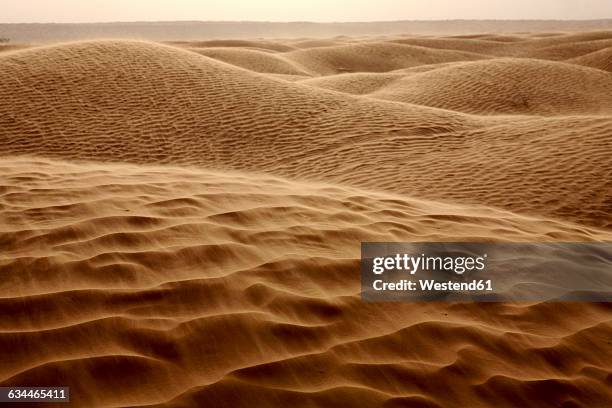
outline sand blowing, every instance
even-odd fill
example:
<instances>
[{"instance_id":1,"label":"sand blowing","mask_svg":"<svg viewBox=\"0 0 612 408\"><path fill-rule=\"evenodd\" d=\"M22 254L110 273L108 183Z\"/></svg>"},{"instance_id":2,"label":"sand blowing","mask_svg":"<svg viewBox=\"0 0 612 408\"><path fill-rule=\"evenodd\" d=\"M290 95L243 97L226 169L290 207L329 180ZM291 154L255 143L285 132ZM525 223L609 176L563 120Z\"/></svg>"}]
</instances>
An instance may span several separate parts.
<instances>
[{"instance_id":1,"label":"sand blowing","mask_svg":"<svg viewBox=\"0 0 612 408\"><path fill-rule=\"evenodd\" d=\"M552 26L518 22L505 32L478 31L480 24L467 21L454 33L396 33L386 26L373 34L363 26L325 26L329 36L285 35L271 22L269 37L236 22L236 37L197 37L140 25L52 27L44 34L39 26L7 27L20 37L0 45L0 387L68 387L72 407L192 407L604 407L612 405L612 302L370 302L362 300L361 242L603 243L612 241L612 26L595 31L589 22ZM601 252L584 261L610 262L609 254ZM333 30L363 30L341 36Z\"/></svg>"}]
</instances>

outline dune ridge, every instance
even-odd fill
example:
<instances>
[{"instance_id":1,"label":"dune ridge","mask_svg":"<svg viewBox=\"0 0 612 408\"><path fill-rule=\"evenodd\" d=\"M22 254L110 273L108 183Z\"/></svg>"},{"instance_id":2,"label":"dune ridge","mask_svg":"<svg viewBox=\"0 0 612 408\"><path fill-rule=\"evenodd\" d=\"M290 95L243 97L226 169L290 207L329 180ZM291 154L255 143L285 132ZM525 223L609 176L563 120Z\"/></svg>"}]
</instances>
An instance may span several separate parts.
<instances>
[{"instance_id":1,"label":"dune ridge","mask_svg":"<svg viewBox=\"0 0 612 408\"><path fill-rule=\"evenodd\" d=\"M360 301L359 254L361 241L607 242L612 240L612 75L608 58L612 32L489 33L431 37L400 35L364 37L178 41L97 40L5 49L0 56L0 324L0 385L70 385L74 406L348 407L445 407L449 406L604 407L612 400L611 306L607 303L369 303Z\"/></svg>"}]
</instances>

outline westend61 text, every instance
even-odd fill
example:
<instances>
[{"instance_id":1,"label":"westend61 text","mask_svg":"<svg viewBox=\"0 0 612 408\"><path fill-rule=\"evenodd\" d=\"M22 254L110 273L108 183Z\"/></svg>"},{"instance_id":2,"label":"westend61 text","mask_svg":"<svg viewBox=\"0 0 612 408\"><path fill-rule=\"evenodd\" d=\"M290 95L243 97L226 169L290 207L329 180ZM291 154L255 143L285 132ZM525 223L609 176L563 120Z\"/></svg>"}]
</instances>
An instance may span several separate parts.
<instances>
[{"instance_id":1,"label":"westend61 text","mask_svg":"<svg viewBox=\"0 0 612 408\"><path fill-rule=\"evenodd\" d=\"M425 291L493 291L492 280L474 280L466 282L452 282L454 281L441 282L433 280L419 280L415 281L411 280L402 280L394 282L386 282L382 280L375 280L373 283L373 289L377 291L418 291L416 290Z\"/></svg>"}]
</instances>

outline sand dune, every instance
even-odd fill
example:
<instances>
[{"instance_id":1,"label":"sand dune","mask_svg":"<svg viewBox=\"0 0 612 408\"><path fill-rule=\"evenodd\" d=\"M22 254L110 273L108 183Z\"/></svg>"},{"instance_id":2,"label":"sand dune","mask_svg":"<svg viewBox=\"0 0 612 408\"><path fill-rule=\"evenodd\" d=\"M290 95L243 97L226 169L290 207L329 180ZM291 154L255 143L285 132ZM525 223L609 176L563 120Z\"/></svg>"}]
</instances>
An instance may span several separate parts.
<instances>
[{"instance_id":1,"label":"sand dune","mask_svg":"<svg viewBox=\"0 0 612 408\"><path fill-rule=\"evenodd\" d=\"M267 73L293 75L311 76L311 74L302 67L290 60L282 56L261 51L248 49L223 48L218 47L216 48L206 48L202 49L196 48L189 48L189 50L196 52L202 55L216 59L242 68L261 73Z\"/></svg>"},{"instance_id":2,"label":"sand dune","mask_svg":"<svg viewBox=\"0 0 612 408\"><path fill-rule=\"evenodd\" d=\"M421 37L401 37L388 40L395 43L420 46L436 49L455 50L483 54L500 57L517 57L534 58L558 61L573 58L594 51L609 47L612 39L612 32L608 31L600 32L566 34L560 33L543 36L524 35L506 36L504 41L495 40L495 36L462 36L425 38Z\"/></svg>"},{"instance_id":3,"label":"sand dune","mask_svg":"<svg viewBox=\"0 0 612 408\"><path fill-rule=\"evenodd\" d=\"M565 42L561 44L548 45L535 47L524 55L534 58L544 59L556 61L561 61L571 59L612 46L612 39L607 36L608 38L588 41Z\"/></svg>"},{"instance_id":4,"label":"sand dune","mask_svg":"<svg viewBox=\"0 0 612 408\"><path fill-rule=\"evenodd\" d=\"M288 43L293 47L300 49L304 49L320 47L325 47L342 45L347 43L349 38L345 37L341 38L338 37L334 39L305 39L293 40Z\"/></svg>"},{"instance_id":5,"label":"sand dune","mask_svg":"<svg viewBox=\"0 0 612 408\"><path fill-rule=\"evenodd\" d=\"M0 60L0 350L0 385L69 385L75 406L351 407L541 406L609 406L612 352L609 346L611 306L605 303L456 304L452 303L369 303L360 301L359 254L361 241L610 241L612 237L612 74L610 70L610 31L582 33L483 34L440 37L394 36L152 42L128 40L95 40L4 50Z\"/></svg>"},{"instance_id":6,"label":"sand dune","mask_svg":"<svg viewBox=\"0 0 612 408\"><path fill-rule=\"evenodd\" d=\"M607 48L606 48L595 51L588 54L573 58L567 61L575 64L582 65L610 72L612 72L612 46Z\"/></svg>"},{"instance_id":7,"label":"sand dune","mask_svg":"<svg viewBox=\"0 0 612 408\"><path fill-rule=\"evenodd\" d=\"M5 52L14 51L29 48L30 46L26 44L19 44L3 43L1 44L0 45L0 53Z\"/></svg>"},{"instance_id":8,"label":"sand dune","mask_svg":"<svg viewBox=\"0 0 612 408\"><path fill-rule=\"evenodd\" d=\"M308 85L330 90L356 95L363 95L370 94L392 84L397 81L402 79L408 75L404 70L396 70L392 72L376 73L352 73L324 76L306 79L302 83ZM441 64L435 64L431 65L425 65L425 67L430 67L434 68ZM418 69L424 66L417 66Z\"/></svg>"},{"instance_id":9,"label":"sand dune","mask_svg":"<svg viewBox=\"0 0 612 408\"><path fill-rule=\"evenodd\" d=\"M483 40L470 35L468 38L455 36L456 37L400 37L393 39L389 39L389 42L399 44L418 46L436 50L450 50L474 53L496 56L507 56L514 47L510 44L502 42Z\"/></svg>"},{"instance_id":10,"label":"sand dune","mask_svg":"<svg viewBox=\"0 0 612 408\"><path fill-rule=\"evenodd\" d=\"M269 172L285 177L340 183L441 200L490 205L530 214L545 214L605 228L610 224L607 182L612 169L605 146L609 146L612 124L610 117L612 81L608 72L566 63L513 59L452 63L396 79L394 72L364 80L364 74L341 75L295 83L243 69L182 49L145 42L127 41L100 41L55 45L0 55L0 67L5 74L0 81L2 119L0 134L0 154L25 153L74 159L198 165L206 167ZM353 95L341 92L345 79L361 88L370 95ZM335 82L334 91L323 89L311 81ZM373 97L399 100L406 103L382 101ZM474 174L481 176L474 187Z\"/></svg>"},{"instance_id":11,"label":"sand dune","mask_svg":"<svg viewBox=\"0 0 612 408\"><path fill-rule=\"evenodd\" d=\"M366 95L376 98L481 115L506 114L520 114L550 116L585 114L597 114L608 115L612 110L612 76L601 70L587 70L577 65L532 59L516 58L501 58L472 62L429 64L412 69L380 74L366 73L332 75L310 79L302 83L310 85L351 94ZM587 65L589 60L579 65Z\"/></svg>"},{"instance_id":12,"label":"sand dune","mask_svg":"<svg viewBox=\"0 0 612 408\"><path fill-rule=\"evenodd\" d=\"M65 163L43 159L1 159L3 173L0 272L2 350L12 349L0 368L1 384L70 384L74 403L80 406L157 404L171 400L178 405L246 406L254 397L260 406L276 406L280 403L375 406L485 404L492 392L501 403L520 405L583 400L585 391L595 405L609 398L602 377L612 356L604 345L610 310L608 305L564 305L562 314L551 305L372 304L359 301L359 241L462 240L607 240L611 234L569 223L526 217L483 207L448 205L334 185L297 183L270 176L162 167ZM554 400L543 399L546 388L556 388ZM455 394L432 391L452 384ZM537 322L551 319L556 324L538 327ZM564 361L551 372L550 361ZM591 346L601 348L597 356L592 354Z\"/></svg>"},{"instance_id":13,"label":"sand dune","mask_svg":"<svg viewBox=\"0 0 612 408\"><path fill-rule=\"evenodd\" d=\"M483 58L481 55L457 51L439 50L400 44L374 42L370 44L356 44L327 47L318 47L305 50L293 51L287 54L288 58L300 64L308 69L321 75L327 75L345 72L384 72L421 65L453 61L473 60Z\"/></svg>"},{"instance_id":14,"label":"sand dune","mask_svg":"<svg viewBox=\"0 0 612 408\"><path fill-rule=\"evenodd\" d=\"M612 113L612 77L607 73L596 70L590 70L573 65L546 61L519 59L496 59L469 63L455 64L396 81L371 93L374 97L476 114L530 114L541 115L608 114Z\"/></svg>"},{"instance_id":15,"label":"sand dune","mask_svg":"<svg viewBox=\"0 0 612 408\"><path fill-rule=\"evenodd\" d=\"M208 40L206 41L169 41L168 44L173 45L192 48L201 48L205 49L210 48L235 48L244 50L245 49L262 50L267 52L276 51L280 52L291 51L295 49L295 47L287 44L271 41L259 40L261 41L249 40Z\"/></svg>"}]
</instances>

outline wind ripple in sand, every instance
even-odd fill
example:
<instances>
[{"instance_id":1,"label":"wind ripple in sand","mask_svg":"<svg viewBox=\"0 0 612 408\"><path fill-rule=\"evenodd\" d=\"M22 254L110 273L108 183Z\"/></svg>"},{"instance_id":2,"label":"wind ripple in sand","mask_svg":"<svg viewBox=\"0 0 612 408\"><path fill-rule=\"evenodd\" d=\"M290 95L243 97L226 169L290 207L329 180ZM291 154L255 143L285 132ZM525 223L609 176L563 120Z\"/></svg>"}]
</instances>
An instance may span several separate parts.
<instances>
[{"instance_id":1,"label":"wind ripple in sand","mask_svg":"<svg viewBox=\"0 0 612 408\"><path fill-rule=\"evenodd\" d=\"M178 168L70 163L39 159L0 159L0 240L3 250L0 256L0 349L12 351L3 354L0 375L2 385L70 385L73 404L81 406L118 406L152 404L168 406L303 406L484 406L494 399L502 406L604 405L610 398L610 304L509 304L363 303L359 298L359 241L510 240L610 240L610 234L581 226L479 207L454 206L332 185L296 183L274 177Z\"/></svg>"}]
</instances>

